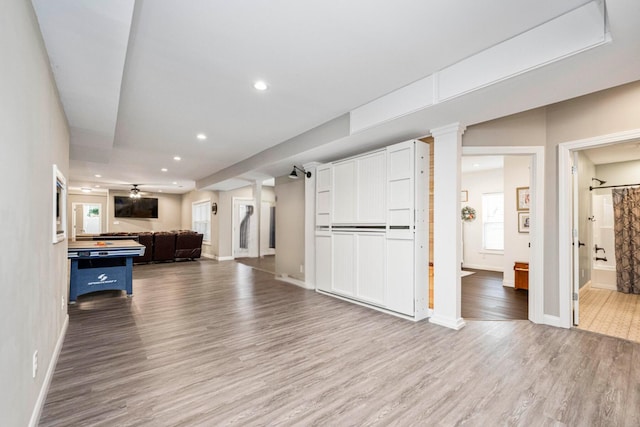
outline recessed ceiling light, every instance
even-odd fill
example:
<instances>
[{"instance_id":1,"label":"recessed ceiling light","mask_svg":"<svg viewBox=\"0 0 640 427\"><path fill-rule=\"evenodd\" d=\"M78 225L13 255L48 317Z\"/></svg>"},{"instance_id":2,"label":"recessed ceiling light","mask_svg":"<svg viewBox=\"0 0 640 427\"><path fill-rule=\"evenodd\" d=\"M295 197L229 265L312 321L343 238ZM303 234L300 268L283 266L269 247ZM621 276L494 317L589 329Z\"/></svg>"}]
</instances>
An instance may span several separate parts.
<instances>
[{"instance_id":1,"label":"recessed ceiling light","mask_svg":"<svg viewBox=\"0 0 640 427\"><path fill-rule=\"evenodd\" d=\"M93 187L97 188L100 188L100 185L96 185Z\"/></svg>"},{"instance_id":2,"label":"recessed ceiling light","mask_svg":"<svg viewBox=\"0 0 640 427\"><path fill-rule=\"evenodd\" d=\"M172 158L176 161L180 161L181 159L181 157L179 156L175 156Z\"/></svg>"},{"instance_id":3,"label":"recessed ceiling light","mask_svg":"<svg viewBox=\"0 0 640 427\"><path fill-rule=\"evenodd\" d=\"M476 163L475 162L472 166L475 168L481 167L480 166L480 164Z\"/></svg>"},{"instance_id":4,"label":"recessed ceiling light","mask_svg":"<svg viewBox=\"0 0 640 427\"><path fill-rule=\"evenodd\" d=\"M207 138L208 137L204 134L202 133L198 133L200 134L196 134L198 135L196 136L198 140L206 140Z\"/></svg>"},{"instance_id":5,"label":"recessed ceiling light","mask_svg":"<svg viewBox=\"0 0 640 427\"><path fill-rule=\"evenodd\" d=\"M254 88L257 90L261 91L265 91L268 87L268 85L263 81L256 81L254 84Z\"/></svg>"},{"instance_id":6,"label":"recessed ceiling light","mask_svg":"<svg viewBox=\"0 0 640 427\"><path fill-rule=\"evenodd\" d=\"M160 189L157 191L161 193L164 191Z\"/></svg>"},{"instance_id":7,"label":"recessed ceiling light","mask_svg":"<svg viewBox=\"0 0 640 427\"><path fill-rule=\"evenodd\" d=\"M169 170L166 168L162 168L161 170L162 172L166 172Z\"/></svg>"},{"instance_id":8,"label":"recessed ceiling light","mask_svg":"<svg viewBox=\"0 0 640 427\"><path fill-rule=\"evenodd\" d=\"M174 181L172 184L175 185L179 184L178 183Z\"/></svg>"},{"instance_id":9,"label":"recessed ceiling light","mask_svg":"<svg viewBox=\"0 0 640 427\"><path fill-rule=\"evenodd\" d=\"M92 189L90 188L81 188L81 191L84 193L88 193L92 192Z\"/></svg>"},{"instance_id":10,"label":"recessed ceiling light","mask_svg":"<svg viewBox=\"0 0 640 427\"><path fill-rule=\"evenodd\" d=\"M93 175L97 178L101 178L103 176L99 174L97 174Z\"/></svg>"}]
</instances>

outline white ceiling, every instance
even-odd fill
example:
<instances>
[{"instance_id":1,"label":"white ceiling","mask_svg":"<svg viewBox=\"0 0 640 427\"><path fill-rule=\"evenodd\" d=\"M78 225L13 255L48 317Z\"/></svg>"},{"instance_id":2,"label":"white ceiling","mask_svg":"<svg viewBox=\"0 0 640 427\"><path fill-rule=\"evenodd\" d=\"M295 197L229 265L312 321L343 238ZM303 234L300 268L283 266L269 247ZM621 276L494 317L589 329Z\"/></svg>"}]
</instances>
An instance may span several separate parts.
<instances>
[{"instance_id":1,"label":"white ceiling","mask_svg":"<svg viewBox=\"0 0 640 427\"><path fill-rule=\"evenodd\" d=\"M607 11L613 42L509 79L458 98L353 135L342 132L341 118L327 131L326 122L341 117L360 106L549 21L584 4L587 0L499 0L447 2L432 0L373 1L369 0L323 1L234 2L222 0L194 0L187 2L160 0L135 2L126 51L121 48L122 28L120 18L97 34L87 23L105 15L100 5L125 17L134 0L107 2L59 0L33 0L72 132L70 185L124 188L135 182L152 191L187 192L200 180L201 187L228 189L249 181L289 174L292 164L326 160L427 133L432 127L458 121L468 125L640 79L640 3L635 0L608 0ZM95 112L102 99L111 102L115 96L119 99L113 140L97 143L89 137L100 127L72 112L81 111L101 124L100 112ZM117 74L118 63L86 65L115 50L126 55L123 77L115 95L112 82L99 85L93 81ZM86 87L111 88L111 94L89 100L70 95ZM82 40L95 55L82 55L82 50L66 49L73 40ZM268 83L270 89L260 93L251 86L260 78ZM76 69L88 70L86 78L77 77ZM196 140L196 133L206 133L207 141ZM318 126L318 132L297 136Z\"/></svg>"}]
</instances>

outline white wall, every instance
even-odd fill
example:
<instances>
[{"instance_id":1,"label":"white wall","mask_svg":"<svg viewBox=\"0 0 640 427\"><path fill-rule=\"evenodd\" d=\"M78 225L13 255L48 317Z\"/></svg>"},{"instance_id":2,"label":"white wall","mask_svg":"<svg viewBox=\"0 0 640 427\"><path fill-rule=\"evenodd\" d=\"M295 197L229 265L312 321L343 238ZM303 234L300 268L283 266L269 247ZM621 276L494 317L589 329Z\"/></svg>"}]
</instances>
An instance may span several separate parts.
<instances>
[{"instance_id":1,"label":"white wall","mask_svg":"<svg viewBox=\"0 0 640 427\"><path fill-rule=\"evenodd\" d=\"M513 287L514 285L514 272L513 268L515 262L529 262L530 247L529 249L530 235L527 233L518 233L518 215L516 197L516 187L530 187L530 178L531 156L504 156L504 173L505 233L505 246L503 262L503 285Z\"/></svg>"},{"instance_id":2,"label":"white wall","mask_svg":"<svg viewBox=\"0 0 640 427\"><path fill-rule=\"evenodd\" d=\"M578 234L580 242L586 245L579 248L579 284L581 288L591 280L592 263L593 253L593 235L592 222L587 219L592 215L591 192L588 187L596 183L592 182L592 177L598 177L595 166L587 156L583 152L578 152L578 212Z\"/></svg>"},{"instance_id":3,"label":"white wall","mask_svg":"<svg viewBox=\"0 0 640 427\"><path fill-rule=\"evenodd\" d=\"M158 231L168 231L181 229L182 223L182 196L178 194L150 193L145 193L142 197L151 197L158 198L158 219L126 218L114 217L114 196L129 196L129 192L125 191L109 191L108 226L108 232L135 232Z\"/></svg>"},{"instance_id":4,"label":"white wall","mask_svg":"<svg viewBox=\"0 0 640 427\"><path fill-rule=\"evenodd\" d=\"M631 161L597 165L595 167L595 177L608 181L603 185L617 185L640 184L640 160L634 160L636 161ZM589 183L591 178L589 175ZM595 182L593 185L597 185Z\"/></svg>"},{"instance_id":5,"label":"white wall","mask_svg":"<svg viewBox=\"0 0 640 427\"><path fill-rule=\"evenodd\" d=\"M4 426L27 426L34 410L44 398L43 387L48 370L53 369L52 358L67 318L66 306L61 306L62 298L68 296L67 281L67 241L52 245L53 223L53 163L68 177L69 137L67 122L61 106L31 2L22 0L3 0L0 15L0 155L0 181L2 185L2 203L0 207L0 232L5 242L0 248L0 284L3 292L0 301L0 422ZM32 379L32 355L37 349L39 367L36 377Z\"/></svg>"},{"instance_id":6,"label":"white wall","mask_svg":"<svg viewBox=\"0 0 640 427\"><path fill-rule=\"evenodd\" d=\"M305 232L304 224L305 216L305 179L291 180L287 175L276 179L275 193L277 202L276 209L276 275L286 275L304 282Z\"/></svg>"},{"instance_id":7,"label":"white wall","mask_svg":"<svg viewBox=\"0 0 640 427\"><path fill-rule=\"evenodd\" d=\"M482 194L503 192L503 169L492 169L483 171L464 173L461 177L461 189L468 192L468 202L461 202L461 208L465 206L469 206L475 209L477 214L477 220L470 222L463 222L463 237L464 241L463 250L463 267L468 268L496 271L503 271L503 252L483 250L482 202Z\"/></svg>"},{"instance_id":8,"label":"white wall","mask_svg":"<svg viewBox=\"0 0 640 427\"><path fill-rule=\"evenodd\" d=\"M212 203L219 203L218 191L200 190L195 190L182 195L181 202L181 216L182 220L180 228L185 230L192 229L192 204L195 202L200 202L208 200ZM203 243L202 248L203 256L214 258L218 256L219 250L218 246L219 242L219 227L218 214L210 213L211 227L211 239L210 243Z\"/></svg>"}]
</instances>

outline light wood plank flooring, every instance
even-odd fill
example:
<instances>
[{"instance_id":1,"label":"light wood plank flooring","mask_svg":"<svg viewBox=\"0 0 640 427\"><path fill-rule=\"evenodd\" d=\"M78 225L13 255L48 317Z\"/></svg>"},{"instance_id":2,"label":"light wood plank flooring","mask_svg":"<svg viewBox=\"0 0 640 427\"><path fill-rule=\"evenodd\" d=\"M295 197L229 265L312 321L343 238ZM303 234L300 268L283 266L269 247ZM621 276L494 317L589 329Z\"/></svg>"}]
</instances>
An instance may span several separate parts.
<instances>
[{"instance_id":1,"label":"light wood plank flooring","mask_svg":"<svg viewBox=\"0 0 640 427\"><path fill-rule=\"evenodd\" d=\"M633 341L640 342L640 295L626 294L611 290L592 288L580 291L580 323L578 327L585 330L603 334Z\"/></svg>"},{"instance_id":2,"label":"light wood plank flooring","mask_svg":"<svg viewBox=\"0 0 640 427\"><path fill-rule=\"evenodd\" d=\"M70 309L69 328L41 419L41 426L172 426L267 425L342 426L376 425L483 426L510 425L529 426L640 426L640 344L582 331L561 329L520 321L492 322L469 321L463 330L454 331L425 322L414 323L274 280L271 275L234 262L199 261L134 267L134 297L129 299L118 293L104 293L84 299Z\"/></svg>"},{"instance_id":3,"label":"light wood plank flooring","mask_svg":"<svg viewBox=\"0 0 640 427\"><path fill-rule=\"evenodd\" d=\"M481 320L528 320L528 291L503 286L503 273L491 271L471 269L465 269L476 274L462 277L461 282L461 313L463 318Z\"/></svg>"}]
</instances>

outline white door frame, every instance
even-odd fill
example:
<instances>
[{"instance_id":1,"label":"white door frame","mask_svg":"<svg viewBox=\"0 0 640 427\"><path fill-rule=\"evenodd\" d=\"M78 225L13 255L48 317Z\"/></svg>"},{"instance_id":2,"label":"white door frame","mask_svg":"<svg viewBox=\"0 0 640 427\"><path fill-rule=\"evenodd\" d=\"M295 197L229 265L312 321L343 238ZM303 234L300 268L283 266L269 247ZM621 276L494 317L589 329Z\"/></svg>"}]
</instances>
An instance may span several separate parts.
<instances>
[{"instance_id":1,"label":"white door frame","mask_svg":"<svg viewBox=\"0 0 640 427\"><path fill-rule=\"evenodd\" d=\"M236 246L238 243L238 238L236 230L241 224L237 221L236 212L236 207L239 202L253 203L254 208L254 213L258 208L256 205L256 199L251 197L233 197L232 200L232 258L235 259L236 257ZM250 244L248 251L247 257L258 257L259 248L253 248L253 251ZM259 233L259 224L256 224L255 231ZM259 245L257 238L255 243ZM256 216L257 219L257 213Z\"/></svg>"},{"instance_id":2,"label":"white door frame","mask_svg":"<svg viewBox=\"0 0 640 427\"><path fill-rule=\"evenodd\" d=\"M83 211L83 219L84 217L84 208L83 210L84 205L90 205L94 206L96 205L100 207L99 214L100 212L99 218L100 228L101 232L104 232L103 227L102 218L103 208L102 203L98 202L72 202L72 220L71 235L72 241L76 241L77 231L77 219L76 210L78 206L82 207ZM84 226L84 218L81 225Z\"/></svg>"},{"instance_id":3,"label":"white door frame","mask_svg":"<svg viewBox=\"0 0 640 427\"><path fill-rule=\"evenodd\" d=\"M573 291L572 272L572 244L573 240L572 225L572 176L570 168L561 166L570 164L571 156L571 151L616 144L640 138L640 129L625 131L577 140L565 142L558 145L558 162L559 166L558 177L558 214L559 236L559 274L558 279L559 287L560 321L562 327L568 328L572 327L572 295Z\"/></svg>"},{"instance_id":4,"label":"white door frame","mask_svg":"<svg viewBox=\"0 0 640 427\"><path fill-rule=\"evenodd\" d=\"M462 146L462 155L466 156L483 155L528 155L532 156L531 169L530 189L532 202L530 209L531 216L530 239L531 245L529 279L529 303L528 316L529 320L535 323L546 323L544 313L544 264L543 260L544 246L544 158L545 146Z\"/></svg>"}]
</instances>

